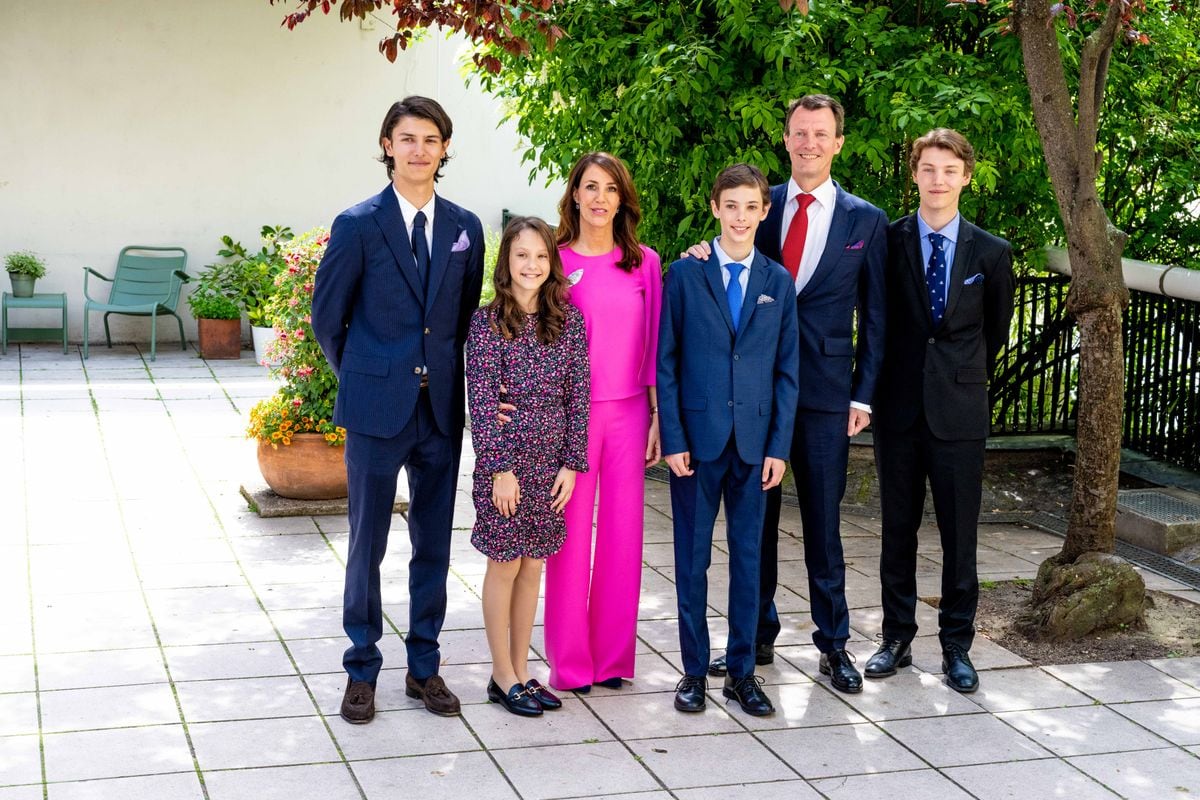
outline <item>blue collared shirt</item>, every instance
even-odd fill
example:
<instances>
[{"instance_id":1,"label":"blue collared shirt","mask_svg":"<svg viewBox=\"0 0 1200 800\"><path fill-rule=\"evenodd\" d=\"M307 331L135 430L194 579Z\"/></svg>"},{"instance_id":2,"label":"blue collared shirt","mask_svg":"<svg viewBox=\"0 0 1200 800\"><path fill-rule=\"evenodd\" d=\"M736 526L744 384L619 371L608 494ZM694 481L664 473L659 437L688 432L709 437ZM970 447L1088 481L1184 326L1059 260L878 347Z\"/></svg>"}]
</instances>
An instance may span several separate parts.
<instances>
[{"instance_id":1,"label":"blue collared shirt","mask_svg":"<svg viewBox=\"0 0 1200 800\"><path fill-rule=\"evenodd\" d=\"M744 297L748 287L750 269L756 252L752 246L750 253L744 259L736 260L730 257L719 245L720 237L716 237L712 242L713 250L717 257L721 268L723 285L728 288L731 273L727 265L732 262L741 263L745 268L739 273L739 281Z\"/></svg>"},{"instance_id":2,"label":"blue collared shirt","mask_svg":"<svg viewBox=\"0 0 1200 800\"><path fill-rule=\"evenodd\" d=\"M948 305L949 291L951 285L950 274L954 261L956 246L960 228L961 214L956 214L954 218L940 230L935 231L926 223L918 212L917 216L923 268L927 268L932 251L932 246L928 238L929 233L939 233L945 237L943 244L947 267L947 273L945 281L945 300Z\"/></svg>"}]
</instances>

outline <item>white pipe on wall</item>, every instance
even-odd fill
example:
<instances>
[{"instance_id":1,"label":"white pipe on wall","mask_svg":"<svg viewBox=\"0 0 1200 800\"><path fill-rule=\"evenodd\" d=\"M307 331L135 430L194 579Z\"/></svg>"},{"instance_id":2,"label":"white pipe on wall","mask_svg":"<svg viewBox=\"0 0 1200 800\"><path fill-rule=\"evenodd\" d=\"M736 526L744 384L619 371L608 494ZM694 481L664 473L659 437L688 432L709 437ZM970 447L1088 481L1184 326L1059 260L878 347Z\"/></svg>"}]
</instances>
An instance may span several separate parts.
<instances>
[{"instance_id":1,"label":"white pipe on wall","mask_svg":"<svg viewBox=\"0 0 1200 800\"><path fill-rule=\"evenodd\" d=\"M1155 264L1126 258L1122 260L1124 280L1128 288L1175 298L1200 301L1200 270L1193 270L1177 266ZM1047 269L1053 272L1067 276L1072 275L1067 253L1064 249L1047 247L1046 251L1048 256Z\"/></svg>"}]
</instances>

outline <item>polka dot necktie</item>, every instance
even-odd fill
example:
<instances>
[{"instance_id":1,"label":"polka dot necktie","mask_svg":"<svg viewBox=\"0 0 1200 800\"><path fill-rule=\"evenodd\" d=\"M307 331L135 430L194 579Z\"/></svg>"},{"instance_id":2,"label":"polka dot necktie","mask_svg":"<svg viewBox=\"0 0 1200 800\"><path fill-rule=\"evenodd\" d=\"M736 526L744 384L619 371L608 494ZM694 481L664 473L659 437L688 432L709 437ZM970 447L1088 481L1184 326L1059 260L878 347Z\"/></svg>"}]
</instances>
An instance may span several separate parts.
<instances>
[{"instance_id":1,"label":"polka dot necktie","mask_svg":"<svg viewBox=\"0 0 1200 800\"><path fill-rule=\"evenodd\" d=\"M931 254L925 274L926 281L929 293L931 314L935 327L941 322L945 312L946 260L943 245L946 237L937 233L930 233L927 237L931 245Z\"/></svg>"}]
</instances>

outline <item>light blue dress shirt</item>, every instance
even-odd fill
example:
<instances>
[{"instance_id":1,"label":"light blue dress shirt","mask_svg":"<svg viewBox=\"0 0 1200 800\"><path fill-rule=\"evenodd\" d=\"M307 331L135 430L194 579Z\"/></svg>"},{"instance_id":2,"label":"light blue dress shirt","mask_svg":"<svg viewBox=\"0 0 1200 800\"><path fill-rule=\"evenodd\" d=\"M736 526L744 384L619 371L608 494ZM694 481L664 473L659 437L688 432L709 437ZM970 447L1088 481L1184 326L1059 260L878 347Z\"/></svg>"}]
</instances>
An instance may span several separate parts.
<instances>
[{"instance_id":1,"label":"light blue dress shirt","mask_svg":"<svg viewBox=\"0 0 1200 800\"><path fill-rule=\"evenodd\" d=\"M961 219L961 214L956 214L954 218L940 230L934 230L925 222L918 212L917 216L919 229L923 272L927 269L932 251L932 246L928 238L929 233L938 233L944 236L943 249L946 258L947 272L945 283L945 294L944 300L948 306L949 291L951 284L950 277L954 260Z\"/></svg>"}]
</instances>

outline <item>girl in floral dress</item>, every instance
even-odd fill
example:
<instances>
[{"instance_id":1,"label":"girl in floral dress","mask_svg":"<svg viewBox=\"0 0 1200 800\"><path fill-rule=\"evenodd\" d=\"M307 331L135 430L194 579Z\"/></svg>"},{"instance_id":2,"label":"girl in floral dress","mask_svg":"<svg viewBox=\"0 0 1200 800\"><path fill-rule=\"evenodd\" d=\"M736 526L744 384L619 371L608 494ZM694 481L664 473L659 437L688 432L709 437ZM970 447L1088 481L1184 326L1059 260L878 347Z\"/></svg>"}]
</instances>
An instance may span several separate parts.
<instances>
[{"instance_id":1,"label":"girl in floral dress","mask_svg":"<svg viewBox=\"0 0 1200 800\"><path fill-rule=\"evenodd\" d=\"M581 312L567 302L567 286L553 232L540 218L515 218L504 231L494 275L495 300L473 314L466 349L468 391L476 462L472 491L477 516L471 543L488 558L483 588L484 623L493 662L487 697L517 715L536 716L562 702L528 674L527 657L538 598L543 560L559 551L565 538L563 511L574 490L576 472L587 471L587 429L590 398L586 332ZM503 385L506 398L518 407L502 427L495 416Z\"/></svg>"}]
</instances>

